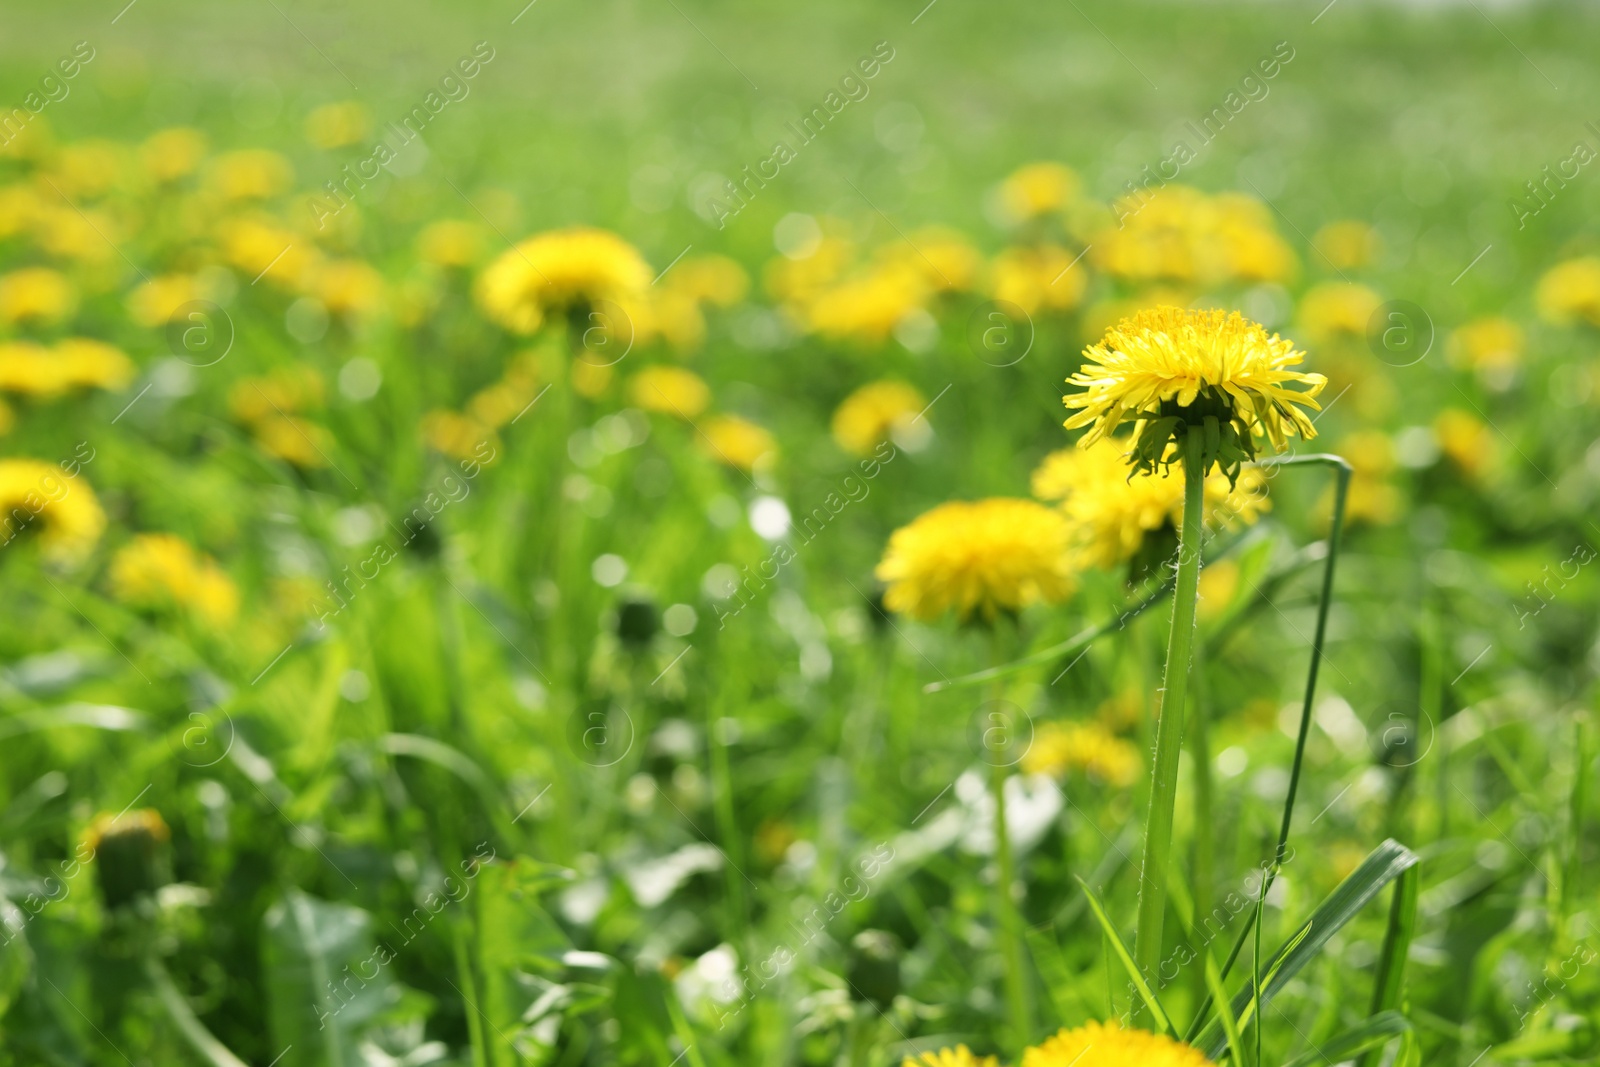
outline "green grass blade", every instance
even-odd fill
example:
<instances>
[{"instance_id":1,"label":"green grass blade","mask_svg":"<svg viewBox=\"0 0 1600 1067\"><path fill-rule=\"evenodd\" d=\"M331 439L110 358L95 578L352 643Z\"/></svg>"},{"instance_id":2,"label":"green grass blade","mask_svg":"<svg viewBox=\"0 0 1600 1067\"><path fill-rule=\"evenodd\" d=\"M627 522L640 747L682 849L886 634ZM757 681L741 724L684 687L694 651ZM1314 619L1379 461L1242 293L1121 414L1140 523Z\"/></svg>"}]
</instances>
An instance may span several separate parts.
<instances>
[{"instance_id":1,"label":"green grass blade","mask_svg":"<svg viewBox=\"0 0 1600 1067\"><path fill-rule=\"evenodd\" d=\"M1158 998L1138 969L1129 950L1118 934L1097 897L1083 880L1078 878L1079 883L1087 897L1090 908L1127 972L1131 981L1159 1029L1174 1038L1178 1036Z\"/></svg>"},{"instance_id":2,"label":"green grass blade","mask_svg":"<svg viewBox=\"0 0 1600 1067\"><path fill-rule=\"evenodd\" d=\"M1405 964L1414 932L1420 878L1416 866L1402 872L1395 884L1387 930L1379 959L1371 1012L1375 1016L1401 1006ZM1364 1062L1364 1067L1378 1067L1381 1058L1378 1052L1370 1052Z\"/></svg>"},{"instance_id":3,"label":"green grass blade","mask_svg":"<svg viewBox=\"0 0 1600 1067\"><path fill-rule=\"evenodd\" d=\"M1368 1018L1365 1022L1338 1035L1320 1046L1316 1046L1284 1064L1283 1067L1323 1067L1327 1064L1348 1062L1358 1054L1366 1052L1373 1056L1378 1055L1383 1047L1397 1037L1403 1037L1411 1033L1411 1024L1397 1011L1385 1011Z\"/></svg>"},{"instance_id":4,"label":"green grass blade","mask_svg":"<svg viewBox=\"0 0 1600 1067\"><path fill-rule=\"evenodd\" d=\"M1393 840L1386 840L1324 900L1290 940L1276 951L1266 969L1261 996L1262 1007L1314 958L1336 932L1350 922L1361 909L1386 886L1419 862L1416 854ZM1226 1042L1226 1035L1219 1020L1212 1017L1197 1033L1191 1043L1213 1058L1220 1053ZM1242 1023L1248 1019L1255 1000L1252 990L1247 987L1234 998L1235 1009Z\"/></svg>"}]
</instances>

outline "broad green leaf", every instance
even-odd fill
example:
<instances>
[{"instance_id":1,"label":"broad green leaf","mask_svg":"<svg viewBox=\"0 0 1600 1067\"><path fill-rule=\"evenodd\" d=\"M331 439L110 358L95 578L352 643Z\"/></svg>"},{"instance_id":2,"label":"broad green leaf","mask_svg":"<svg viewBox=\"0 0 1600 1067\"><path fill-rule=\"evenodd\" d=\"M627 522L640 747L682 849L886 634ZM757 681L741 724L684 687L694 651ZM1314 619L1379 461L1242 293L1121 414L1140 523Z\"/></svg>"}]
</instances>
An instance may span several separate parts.
<instances>
[{"instance_id":1,"label":"broad green leaf","mask_svg":"<svg viewBox=\"0 0 1600 1067\"><path fill-rule=\"evenodd\" d=\"M264 919L262 960L269 1028L275 1047L288 1049L278 1067L355 1067L362 1062L356 1048L363 1031L401 997L387 966L393 951L375 944L370 914L356 906L320 901L292 888L284 899L270 907Z\"/></svg>"}]
</instances>

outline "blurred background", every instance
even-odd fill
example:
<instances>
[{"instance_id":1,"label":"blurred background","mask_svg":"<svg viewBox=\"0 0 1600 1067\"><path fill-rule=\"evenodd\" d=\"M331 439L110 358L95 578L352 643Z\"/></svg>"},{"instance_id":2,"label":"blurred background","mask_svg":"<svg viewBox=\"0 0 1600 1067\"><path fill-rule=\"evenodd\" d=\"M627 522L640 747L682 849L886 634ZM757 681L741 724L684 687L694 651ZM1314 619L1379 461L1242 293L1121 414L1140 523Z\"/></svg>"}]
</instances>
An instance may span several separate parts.
<instances>
[{"instance_id":1,"label":"blurred background","mask_svg":"<svg viewBox=\"0 0 1600 1067\"><path fill-rule=\"evenodd\" d=\"M892 531L945 500L1044 494L1033 472L1070 442L1060 398L1084 348L1121 315L1154 302L1233 307L1296 340L1329 381L1316 443L1356 468L1291 860L1261 905L1264 936L1276 946L1388 836L1423 857L1403 1005L1421 1063L1600 1063L1592 915L1597 831L1587 810L1596 647L1596 341L1600 296L1596 7L1561 3L1014 3L358 3L60 2L0 8L0 498L11 516L0 558L0 1064L887 1064L960 1042L985 1055L1021 1047L1005 1021L983 778L1010 767L1034 1034L1124 1013L1131 999L1075 877L1130 931L1165 603L1061 657L1063 644L1149 593L1172 531L1159 507L1142 553L1087 572L1072 600L982 632L886 614L874 568ZM1277 839L1332 513L1327 471L1299 467L1272 480L1269 509L1218 534L1201 616L1207 748L1187 751L1178 843L1189 888L1175 930L1221 906L1229 944ZM528 237L579 225L618 234L640 283L619 320L515 322L484 279L529 255ZM1273 1002L1262 1061L1304 1063L1368 1005L1388 915L1365 908ZM1161 994L1187 1020L1208 993L1193 967ZM987 689L964 676L1031 654L1037 661ZM1010 715L998 757L983 718L998 700ZM905 386L847 410L862 386Z\"/></svg>"}]
</instances>

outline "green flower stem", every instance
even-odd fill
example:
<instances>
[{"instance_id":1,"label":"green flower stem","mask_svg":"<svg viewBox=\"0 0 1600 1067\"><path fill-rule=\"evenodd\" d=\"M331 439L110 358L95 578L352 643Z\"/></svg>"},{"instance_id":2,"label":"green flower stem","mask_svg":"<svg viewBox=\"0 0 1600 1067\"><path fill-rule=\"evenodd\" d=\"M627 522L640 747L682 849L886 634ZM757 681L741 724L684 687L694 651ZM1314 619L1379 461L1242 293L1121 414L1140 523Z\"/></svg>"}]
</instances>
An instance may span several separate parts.
<instances>
[{"instance_id":1,"label":"green flower stem","mask_svg":"<svg viewBox=\"0 0 1600 1067\"><path fill-rule=\"evenodd\" d=\"M1157 725L1154 762L1143 849L1134 960L1142 973L1151 978L1157 975L1161 960L1163 919L1165 911L1180 752L1194 635L1201 547L1204 473L1200 460L1205 435L1201 426L1189 425L1184 448L1185 494L1172 622L1169 637L1162 694Z\"/></svg>"},{"instance_id":2,"label":"green flower stem","mask_svg":"<svg viewBox=\"0 0 1600 1067\"><path fill-rule=\"evenodd\" d=\"M1006 996L1013 1032L1013 1044L1018 1051L1028 1043L1032 1027L1020 916L1013 895L1015 880L1014 863L1005 816L1004 786L1009 774L1009 766L995 765L992 769L990 784L995 806L994 829L996 844L997 879L995 889L996 917L1000 932L1005 965Z\"/></svg>"},{"instance_id":3,"label":"green flower stem","mask_svg":"<svg viewBox=\"0 0 1600 1067\"><path fill-rule=\"evenodd\" d=\"M995 916L1004 960L1006 999L1011 1022L1013 1050L1019 1055L1032 1037L1031 1009L1021 917L1013 894L1015 885L1015 866L1006 819L1005 783L1009 775L1010 765L1002 761L1012 748L1008 743L991 768L990 785L994 806L994 827L997 874L994 895ZM1003 682L996 681L992 691L994 700L999 700L1004 691ZM999 634L997 628L994 634L995 661L999 661Z\"/></svg>"}]
</instances>

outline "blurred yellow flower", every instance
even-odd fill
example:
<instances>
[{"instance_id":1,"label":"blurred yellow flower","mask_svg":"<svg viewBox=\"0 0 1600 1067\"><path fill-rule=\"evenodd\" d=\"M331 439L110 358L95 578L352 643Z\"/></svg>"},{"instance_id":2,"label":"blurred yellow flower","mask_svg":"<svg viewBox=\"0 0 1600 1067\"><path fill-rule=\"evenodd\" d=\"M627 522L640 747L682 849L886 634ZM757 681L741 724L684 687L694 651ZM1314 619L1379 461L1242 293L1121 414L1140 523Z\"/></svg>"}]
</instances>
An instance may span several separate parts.
<instances>
[{"instance_id":1,"label":"blurred yellow flower","mask_svg":"<svg viewBox=\"0 0 1600 1067\"><path fill-rule=\"evenodd\" d=\"M241 379L232 386L228 395L229 410L235 419L247 425L321 406L324 396L324 386L320 375L309 365L299 363L280 368L265 376Z\"/></svg>"},{"instance_id":2,"label":"blurred yellow flower","mask_svg":"<svg viewBox=\"0 0 1600 1067\"><path fill-rule=\"evenodd\" d=\"M1115 222L1100 230L1093 239L1092 258L1098 269L1132 283L1220 284L1237 281L1281 281L1293 274L1296 265L1292 251L1278 234L1265 207L1254 198L1235 193L1209 197L1191 187L1169 184L1153 191L1141 191L1119 199L1114 206Z\"/></svg>"},{"instance_id":3,"label":"blurred yellow flower","mask_svg":"<svg viewBox=\"0 0 1600 1067\"><path fill-rule=\"evenodd\" d=\"M0 238L8 238L27 231L34 223L41 209L41 202L38 194L31 186L18 182L0 187Z\"/></svg>"},{"instance_id":4,"label":"blurred yellow flower","mask_svg":"<svg viewBox=\"0 0 1600 1067\"><path fill-rule=\"evenodd\" d=\"M890 610L929 622L954 609L960 621L991 621L1001 612L1016 612L1036 602L1053 603L1066 599L1076 587L1076 574L1070 555L1070 529L1064 517L1056 510L1026 499L993 498L974 502L952 502L939 505L893 533L875 575L887 585L884 603Z\"/></svg>"},{"instance_id":5,"label":"blurred yellow flower","mask_svg":"<svg viewBox=\"0 0 1600 1067\"><path fill-rule=\"evenodd\" d=\"M1127 420L1139 420L1129 460L1144 471L1169 460L1168 447L1176 430L1169 418L1214 416L1223 433L1221 467L1235 475L1242 455L1253 454L1255 436L1264 435L1274 449L1282 452L1291 433L1310 441L1316 432L1301 406L1319 410L1315 397L1327 385L1324 375L1290 370L1305 358L1291 342L1234 313L1217 310L1188 311L1166 306L1137 313L1114 327L1101 342L1086 349L1083 367L1066 380L1084 391L1064 397L1066 407L1081 409L1064 423L1067 429L1090 427L1078 445L1088 447Z\"/></svg>"},{"instance_id":6,"label":"blurred yellow flower","mask_svg":"<svg viewBox=\"0 0 1600 1067\"><path fill-rule=\"evenodd\" d=\"M287 191L293 180L293 167L285 157L273 151L262 149L243 149L219 155L212 163L209 178L211 186L226 199L239 201L269 199Z\"/></svg>"},{"instance_id":7,"label":"blurred yellow flower","mask_svg":"<svg viewBox=\"0 0 1600 1067\"><path fill-rule=\"evenodd\" d=\"M164 326L176 311L185 304L200 299L201 288L197 277L189 274L168 274L150 278L136 287L128 294L125 303L130 316L137 325L152 329Z\"/></svg>"},{"instance_id":8,"label":"blurred yellow flower","mask_svg":"<svg viewBox=\"0 0 1600 1067\"><path fill-rule=\"evenodd\" d=\"M385 284L382 275L368 263L355 259L340 259L321 262L311 274L310 289L332 315L364 316L382 307L385 293Z\"/></svg>"},{"instance_id":9,"label":"blurred yellow flower","mask_svg":"<svg viewBox=\"0 0 1600 1067\"><path fill-rule=\"evenodd\" d=\"M1313 342L1365 337L1372 316L1383 303L1381 296L1367 286L1344 282L1325 282L1312 287L1303 294L1296 310L1297 327Z\"/></svg>"},{"instance_id":10,"label":"blurred yellow flower","mask_svg":"<svg viewBox=\"0 0 1600 1067\"><path fill-rule=\"evenodd\" d=\"M227 262L247 276L251 284L260 279L281 288L299 287L319 261L320 256L308 240L265 218L243 218L229 221L221 228L222 254Z\"/></svg>"},{"instance_id":11,"label":"blurred yellow flower","mask_svg":"<svg viewBox=\"0 0 1600 1067\"><path fill-rule=\"evenodd\" d=\"M747 420L731 415L719 415L708 419L700 428L704 448L713 458L743 471L750 472L769 465L777 458L777 442L767 430Z\"/></svg>"},{"instance_id":12,"label":"blurred yellow flower","mask_svg":"<svg viewBox=\"0 0 1600 1067\"><path fill-rule=\"evenodd\" d=\"M127 172L128 151L125 146L111 141L95 139L63 145L51 162L49 179L63 195L75 202L84 199L97 199L106 195Z\"/></svg>"},{"instance_id":13,"label":"blurred yellow flower","mask_svg":"<svg viewBox=\"0 0 1600 1067\"><path fill-rule=\"evenodd\" d=\"M134 376L134 365L122 351L104 342L86 338L68 338L57 343L53 354L60 367L60 374L67 387L98 388L110 390L119 390L127 386Z\"/></svg>"},{"instance_id":14,"label":"blurred yellow flower","mask_svg":"<svg viewBox=\"0 0 1600 1067\"><path fill-rule=\"evenodd\" d=\"M110 566L110 582L113 594L120 600L138 608L157 610L175 609L192 613L211 625L226 625L237 617L240 596L233 582L211 558L199 552L177 535L163 533L139 534L117 551Z\"/></svg>"},{"instance_id":15,"label":"blurred yellow flower","mask_svg":"<svg viewBox=\"0 0 1600 1067\"><path fill-rule=\"evenodd\" d=\"M1448 351L1450 362L1459 368L1490 374L1506 371L1520 364L1525 354L1525 336L1521 327L1507 318L1495 316L1475 319L1454 330L1449 340Z\"/></svg>"},{"instance_id":16,"label":"blurred yellow flower","mask_svg":"<svg viewBox=\"0 0 1600 1067\"><path fill-rule=\"evenodd\" d=\"M363 104L353 101L342 101L322 105L312 110L306 120L305 126L307 139L317 148L328 150L349 146L367 137L371 129L371 116Z\"/></svg>"},{"instance_id":17,"label":"blurred yellow flower","mask_svg":"<svg viewBox=\"0 0 1600 1067\"><path fill-rule=\"evenodd\" d=\"M1434 422L1434 432L1442 453L1464 473L1473 478L1481 477L1495 457L1495 440L1488 426L1474 414L1455 408L1448 408L1438 414Z\"/></svg>"},{"instance_id":18,"label":"blurred yellow flower","mask_svg":"<svg viewBox=\"0 0 1600 1067\"><path fill-rule=\"evenodd\" d=\"M1061 164L1049 162L1036 162L1017 169L1002 182L999 192L1001 205L1008 218L1016 222L1023 222L1043 216L1061 212L1077 194L1080 187L1079 178L1073 170Z\"/></svg>"},{"instance_id":19,"label":"blurred yellow flower","mask_svg":"<svg viewBox=\"0 0 1600 1067\"><path fill-rule=\"evenodd\" d=\"M172 182L187 176L197 169L207 150L206 139L197 129L177 127L159 131L150 137L141 145L140 156L147 174L157 182Z\"/></svg>"},{"instance_id":20,"label":"blurred yellow flower","mask_svg":"<svg viewBox=\"0 0 1600 1067\"><path fill-rule=\"evenodd\" d=\"M482 444L489 444L499 451L498 437L492 429L476 419L450 410L440 409L425 414L421 424L423 436L429 446L447 457L460 460L473 458Z\"/></svg>"},{"instance_id":21,"label":"blurred yellow flower","mask_svg":"<svg viewBox=\"0 0 1600 1067\"><path fill-rule=\"evenodd\" d=\"M821 289L839 279L849 267L855 256L855 245L839 233L830 231L838 229L836 224L829 222L822 225L823 236L807 254L796 258L784 256L768 264L765 274L765 282L768 292L781 301L799 303L807 302Z\"/></svg>"},{"instance_id":22,"label":"blurred yellow flower","mask_svg":"<svg viewBox=\"0 0 1600 1067\"><path fill-rule=\"evenodd\" d=\"M539 395L535 387L537 383L530 377L508 374L505 378L478 392L468 402L467 413L486 427L496 429L517 418Z\"/></svg>"},{"instance_id":23,"label":"blurred yellow flower","mask_svg":"<svg viewBox=\"0 0 1600 1067\"><path fill-rule=\"evenodd\" d=\"M670 415L687 420L692 420L709 406L711 395L709 388L700 377L685 369L668 366L657 365L644 367L628 380L628 391L631 402L643 410Z\"/></svg>"},{"instance_id":24,"label":"blurred yellow flower","mask_svg":"<svg viewBox=\"0 0 1600 1067\"><path fill-rule=\"evenodd\" d=\"M670 289L691 299L721 307L731 307L743 300L749 288L749 276L736 261L722 255L704 255L685 258L672 268L662 280L662 284Z\"/></svg>"},{"instance_id":25,"label":"blurred yellow flower","mask_svg":"<svg viewBox=\"0 0 1600 1067\"><path fill-rule=\"evenodd\" d=\"M268 454L303 469L323 468L331 464L327 454L336 446L332 435L323 427L296 415L279 415L273 414L258 421L251 427L257 445Z\"/></svg>"},{"instance_id":26,"label":"blurred yellow flower","mask_svg":"<svg viewBox=\"0 0 1600 1067\"><path fill-rule=\"evenodd\" d=\"M914 1058L908 1057L903 1060L901 1067L999 1067L999 1060L994 1056L976 1056L965 1044L950 1048L942 1048L936 1051L926 1051Z\"/></svg>"},{"instance_id":27,"label":"blurred yellow flower","mask_svg":"<svg viewBox=\"0 0 1600 1067\"><path fill-rule=\"evenodd\" d=\"M107 213L91 208L76 208L57 204L41 206L34 220L35 239L39 249L54 257L92 264L109 262L116 253L113 242L117 240L117 224Z\"/></svg>"},{"instance_id":28,"label":"blurred yellow flower","mask_svg":"<svg viewBox=\"0 0 1600 1067\"><path fill-rule=\"evenodd\" d=\"M1063 1030L1023 1053L1019 1067L1212 1067L1211 1062L1199 1050L1166 1036L1133 1029L1124 1029L1115 1023L1090 1022L1082 1026Z\"/></svg>"},{"instance_id":29,"label":"blurred yellow flower","mask_svg":"<svg viewBox=\"0 0 1600 1067\"><path fill-rule=\"evenodd\" d=\"M1382 251L1382 243L1375 229L1367 223L1357 220L1337 220L1322 226L1313 237L1313 246L1322 257L1337 270L1353 270L1371 265Z\"/></svg>"},{"instance_id":30,"label":"blurred yellow flower","mask_svg":"<svg viewBox=\"0 0 1600 1067\"><path fill-rule=\"evenodd\" d=\"M31 267L17 270L0 276L0 323L50 324L61 322L71 315L77 304L77 292L66 277L57 271L41 267Z\"/></svg>"},{"instance_id":31,"label":"blurred yellow flower","mask_svg":"<svg viewBox=\"0 0 1600 1067\"><path fill-rule=\"evenodd\" d=\"M1349 523L1364 522L1374 525L1388 525L1398 517L1403 503L1400 491L1386 480L1396 465L1393 445L1388 436L1378 430L1353 432L1342 441L1336 451L1350 463L1353 471L1347 495L1346 518ZM1331 489L1319 503L1318 513L1325 521L1331 516L1333 499Z\"/></svg>"},{"instance_id":32,"label":"blurred yellow flower","mask_svg":"<svg viewBox=\"0 0 1600 1067\"><path fill-rule=\"evenodd\" d=\"M107 521L94 494L82 476L68 479L56 465L33 459L9 458L0 460L0 530L5 535L0 545L9 545L18 536L31 532L37 534L42 553L48 558L61 562L74 562L89 554L104 530Z\"/></svg>"},{"instance_id":33,"label":"blurred yellow flower","mask_svg":"<svg viewBox=\"0 0 1600 1067\"><path fill-rule=\"evenodd\" d=\"M1169 525L1175 528L1181 523L1184 489L1182 474L1172 469L1129 475L1127 454L1133 443L1126 439L1103 438L1086 447L1063 449L1048 455L1032 475L1032 492L1039 499L1058 503L1071 528L1072 542L1089 565L1112 569L1133 558L1143 546L1146 535ZM1209 474L1204 485L1205 520L1212 529L1253 524L1270 505L1265 477L1257 467L1242 468L1233 487L1223 472Z\"/></svg>"},{"instance_id":34,"label":"blurred yellow flower","mask_svg":"<svg viewBox=\"0 0 1600 1067\"><path fill-rule=\"evenodd\" d=\"M669 289L652 292L651 299L630 301L623 308L624 314L630 317L636 340L643 341L652 336L659 336L679 352L692 352L704 342L706 323L697 300L681 292Z\"/></svg>"},{"instance_id":35,"label":"blurred yellow flower","mask_svg":"<svg viewBox=\"0 0 1600 1067\"><path fill-rule=\"evenodd\" d=\"M1221 617L1232 602L1238 590L1243 575L1237 560L1227 558L1208 563L1203 567L1199 580L1199 602L1197 606L1198 617L1203 621L1210 621Z\"/></svg>"},{"instance_id":36,"label":"blurred yellow flower","mask_svg":"<svg viewBox=\"0 0 1600 1067\"><path fill-rule=\"evenodd\" d=\"M1539 281L1536 293L1536 301L1540 315L1552 323L1567 324L1579 320L1595 325L1600 325L1600 257L1586 256L1559 263L1548 271Z\"/></svg>"},{"instance_id":37,"label":"blurred yellow flower","mask_svg":"<svg viewBox=\"0 0 1600 1067\"><path fill-rule=\"evenodd\" d=\"M883 343L910 313L922 309L929 290L920 273L903 265L875 267L815 292L804 312L804 324L823 337Z\"/></svg>"},{"instance_id":38,"label":"blurred yellow flower","mask_svg":"<svg viewBox=\"0 0 1600 1067\"><path fill-rule=\"evenodd\" d=\"M1117 736L1098 723L1051 723L1041 725L1021 762L1022 771L1031 774L1044 774L1060 780L1073 772L1084 773L1109 786L1126 787L1137 779L1142 764L1138 747Z\"/></svg>"},{"instance_id":39,"label":"blurred yellow flower","mask_svg":"<svg viewBox=\"0 0 1600 1067\"><path fill-rule=\"evenodd\" d=\"M891 243L878 250L877 258L883 264L909 269L919 275L926 286L937 292L967 291L974 287L982 264L982 257L966 238L955 230L942 227L925 227L914 232L905 239Z\"/></svg>"},{"instance_id":40,"label":"blurred yellow flower","mask_svg":"<svg viewBox=\"0 0 1600 1067\"><path fill-rule=\"evenodd\" d=\"M1012 302L1030 315L1043 308L1055 310L1071 309L1079 304L1087 288L1089 269L1084 263L1075 263L1077 257L1060 246L1045 245L1034 247L1012 247L1000 253L991 265L991 293L996 300Z\"/></svg>"},{"instance_id":41,"label":"blurred yellow flower","mask_svg":"<svg viewBox=\"0 0 1600 1067\"><path fill-rule=\"evenodd\" d=\"M649 265L634 247L613 233L586 226L542 233L523 242L499 256L479 277L478 302L492 319L513 332L528 333L538 328L546 316L606 300L623 302L647 289L652 279Z\"/></svg>"},{"instance_id":42,"label":"blurred yellow flower","mask_svg":"<svg viewBox=\"0 0 1600 1067\"><path fill-rule=\"evenodd\" d=\"M920 392L907 383L897 380L883 380L867 384L854 391L842 401L832 417L832 436L843 450L859 455L868 455L882 442L890 439L895 431L907 426L925 407L926 401Z\"/></svg>"},{"instance_id":43,"label":"blurred yellow flower","mask_svg":"<svg viewBox=\"0 0 1600 1067\"><path fill-rule=\"evenodd\" d=\"M434 222L425 227L418 236L418 253L421 259L440 267L451 268L465 268L476 262L481 254L484 242L483 230L480 226L464 220L447 219Z\"/></svg>"}]
</instances>

